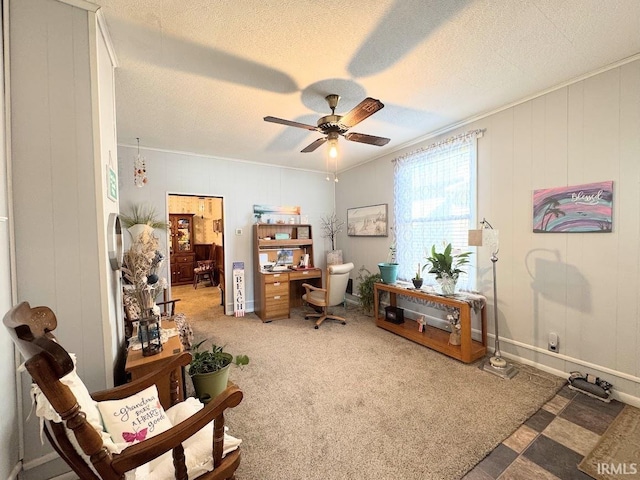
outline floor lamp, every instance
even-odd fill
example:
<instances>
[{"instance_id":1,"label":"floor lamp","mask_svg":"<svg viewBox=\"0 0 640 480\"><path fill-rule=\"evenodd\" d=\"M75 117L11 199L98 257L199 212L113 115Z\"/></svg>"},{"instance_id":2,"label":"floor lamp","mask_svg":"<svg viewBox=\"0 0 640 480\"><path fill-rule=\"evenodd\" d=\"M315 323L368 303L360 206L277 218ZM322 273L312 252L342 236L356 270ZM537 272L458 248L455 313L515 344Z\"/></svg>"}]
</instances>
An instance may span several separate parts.
<instances>
[{"instance_id":1,"label":"floor lamp","mask_svg":"<svg viewBox=\"0 0 640 480\"><path fill-rule=\"evenodd\" d=\"M492 225L483 218L480 230L469 230L469 239L468 244L471 246L490 246L492 251L491 257L493 277L494 319L494 329L495 343L494 354L483 364L483 370L494 374L503 378L509 379L516 375L519 371L511 364L510 364L502 357L499 343L498 322L496 270L496 264L498 260L499 241L498 240L498 230L493 229Z\"/></svg>"}]
</instances>

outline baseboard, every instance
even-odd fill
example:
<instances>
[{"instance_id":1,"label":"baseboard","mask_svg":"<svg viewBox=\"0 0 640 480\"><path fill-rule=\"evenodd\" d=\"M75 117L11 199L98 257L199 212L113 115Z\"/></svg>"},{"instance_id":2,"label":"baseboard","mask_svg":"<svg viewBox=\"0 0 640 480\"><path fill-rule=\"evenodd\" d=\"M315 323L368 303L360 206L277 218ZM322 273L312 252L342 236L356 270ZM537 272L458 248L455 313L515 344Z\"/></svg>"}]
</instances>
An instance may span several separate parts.
<instances>
[{"instance_id":1,"label":"baseboard","mask_svg":"<svg viewBox=\"0 0 640 480\"><path fill-rule=\"evenodd\" d=\"M519 347L535 353L541 355L573 364L583 366L587 368L589 373L602 377L614 385L612 392L611 398L615 399L624 403L640 408L640 397L621 391L615 389L615 379L611 379L610 376L631 381L635 383L640 383L638 378L623 372L620 372L579 359L565 355L551 352L544 349L513 340L500 336L500 341L501 345L507 344ZM539 362L531 360L513 353L501 348L502 356L520 363L532 366L541 370L561 377L568 378L571 372L560 370ZM488 338L495 339L494 334L489 334ZM489 345L491 351L494 351L493 346Z\"/></svg>"},{"instance_id":2,"label":"baseboard","mask_svg":"<svg viewBox=\"0 0 640 480\"><path fill-rule=\"evenodd\" d=\"M73 472L68 472L68 473L60 475L55 477L52 477L48 480L77 480L78 476Z\"/></svg>"},{"instance_id":3,"label":"baseboard","mask_svg":"<svg viewBox=\"0 0 640 480\"><path fill-rule=\"evenodd\" d=\"M50 452L22 464L22 471L19 478L26 480L54 480L72 480L77 479L77 475L71 471L70 467L64 462L56 452Z\"/></svg>"},{"instance_id":4,"label":"baseboard","mask_svg":"<svg viewBox=\"0 0 640 480\"><path fill-rule=\"evenodd\" d=\"M635 376L583 360L558 353L551 352L545 349L500 336L501 352L504 357L531 366L560 377L568 378L571 372L558 369L542 363L520 356L509 351L505 346L511 346L524 349L537 355L541 355L553 361L559 360L566 363L581 366L588 372L605 379L614 385L611 397L624 403L640 408L640 397L627 392L616 389L616 379L628 381L640 386L640 377ZM404 307L406 317L413 318L424 314L429 324L447 331L448 322L440 318L410 309ZM487 338L488 342L487 349L493 353L495 335L488 333ZM472 337L478 341L481 337L481 331L477 329L472 329ZM380 303L382 309L386 302Z\"/></svg>"}]
</instances>

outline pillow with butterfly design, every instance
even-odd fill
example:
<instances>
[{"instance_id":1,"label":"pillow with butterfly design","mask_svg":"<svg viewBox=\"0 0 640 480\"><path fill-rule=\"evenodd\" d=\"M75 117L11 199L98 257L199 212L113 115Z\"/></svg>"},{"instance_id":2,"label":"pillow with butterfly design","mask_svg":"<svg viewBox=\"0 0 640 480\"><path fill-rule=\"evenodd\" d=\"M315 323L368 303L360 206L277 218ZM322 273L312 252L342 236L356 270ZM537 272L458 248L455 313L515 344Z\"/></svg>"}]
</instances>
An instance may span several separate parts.
<instances>
[{"instance_id":1,"label":"pillow with butterfly design","mask_svg":"<svg viewBox=\"0 0 640 480\"><path fill-rule=\"evenodd\" d=\"M156 386L153 385L136 394L124 399L98 402L98 407L106 430L116 444L123 443L130 445L162 433L173 426L160 403Z\"/></svg>"}]
</instances>

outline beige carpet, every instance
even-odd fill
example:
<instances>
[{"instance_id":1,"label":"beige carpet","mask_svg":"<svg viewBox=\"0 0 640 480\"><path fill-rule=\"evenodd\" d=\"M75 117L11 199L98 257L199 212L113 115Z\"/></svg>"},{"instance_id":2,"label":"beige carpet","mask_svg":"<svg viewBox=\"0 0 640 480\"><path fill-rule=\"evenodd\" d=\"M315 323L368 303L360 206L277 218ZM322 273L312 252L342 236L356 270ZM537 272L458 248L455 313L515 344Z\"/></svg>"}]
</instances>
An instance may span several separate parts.
<instances>
[{"instance_id":1,"label":"beige carpet","mask_svg":"<svg viewBox=\"0 0 640 480\"><path fill-rule=\"evenodd\" d=\"M578 466L580 470L597 480L617 480L623 478L640 478L640 409L627 404L608 428L592 451L586 456Z\"/></svg>"},{"instance_id":2,"label":"beige carpet","mask_svg":"<svg viewBox=\"0 0 640 480\"><path fill-rule=\"evenodd\" d=\"M481 371L477 365L466 365L376 327L372 318L362 315L356 307L349 307L347 326L328 321L315 331L312 322L303 319L303 309L296 309L291 318L264 324L252 313L240 318L222 316L216 289L199 287L194 293L193 288L172 294L183 299L177 311L188 313L197 340L206 338L218 344L224 344L230 353L250 355L251 364L243 369L233 368L230 378L244 390L244 401L227 415L232 434L243 439L243 458L237 474L237 480L369 480L456 479L461 477L556 393L564 383L563 379L524 366L514 379L507 381ZM191 292L199 297L191 300Z\"/></svg>"}]
</instances>

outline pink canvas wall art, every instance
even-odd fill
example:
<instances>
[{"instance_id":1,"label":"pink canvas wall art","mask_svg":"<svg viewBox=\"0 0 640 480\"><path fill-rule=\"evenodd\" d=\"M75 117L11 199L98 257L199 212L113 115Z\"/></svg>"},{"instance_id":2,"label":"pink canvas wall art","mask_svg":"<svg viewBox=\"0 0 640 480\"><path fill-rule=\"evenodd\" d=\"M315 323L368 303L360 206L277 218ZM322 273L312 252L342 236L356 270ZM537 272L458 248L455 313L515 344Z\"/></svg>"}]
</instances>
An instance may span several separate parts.
<instances>
[{"instance_id":1,"label":"pink canvas wall art","mask_svg":"<svg viewBox=\"0 0 640 480\"><path fill-rule=\"evenodd\" d=\"M607 181L567 187L563 187L535 190L533 194L533 232L538 233L602 232L612 232L612 217L613 181Z\"/></svg>"}]
</instances>

